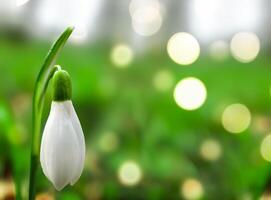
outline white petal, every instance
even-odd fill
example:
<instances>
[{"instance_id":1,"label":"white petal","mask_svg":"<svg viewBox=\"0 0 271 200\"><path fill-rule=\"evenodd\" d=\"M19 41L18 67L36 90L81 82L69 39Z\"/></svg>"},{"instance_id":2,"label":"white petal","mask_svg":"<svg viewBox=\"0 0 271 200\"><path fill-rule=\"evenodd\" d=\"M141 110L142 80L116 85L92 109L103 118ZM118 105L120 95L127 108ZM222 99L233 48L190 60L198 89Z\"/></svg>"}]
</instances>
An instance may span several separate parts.
<instances>
[{"instance_id":1,"label":"white petal","mask_svg":"<svg viewBox=\"0 0 271 200\"><path fill-rule=\"evenodd\" d=\"M49 174L46 159L46 150L48 145L45 145L49 142L47 142L48 138L49 137L51 132L54 132L50 129L52 129L54 121L55 121L55 108L52 104L49 116L45 126L43 134L42 133L41 148L40 156L41 166L42 168L44 173L49 180Z\"/></svg>"},{"instance_id":2,"label":"white petal","mask_svg":"<svg viewBox=\"0 0 271 200\"><path fill-rule=\"evenodd\" d=\"M78 154L79 156L79 162L77 166L77 169L70 183L72 185L79 179L82 173L84 167L85 155L85 143L83 131L79 120L73 106L71 101L67 101L66 103L68 108L72 123L74 129L76 133L78 142L79 142L79 149L80 153Z\"/></svg>"},{"instance_id":3,"label":"white petal","mask_svg":"<svg viewBox=\"0 0 271 200\"><path fill-rule=\"evenodd\" d=\"M74 176L74 174L77 174L79 164L81 160L81 153L78 138L74 128L72 122L69 112L67 108L66 102L53 102L51 108L50 114L44 130L42 141L41 152L41 162L43 170L48 179L53 182L54 185L57 190L60 190L64 187L69 183L70 183Z\"/></svg>"}]
</instances>

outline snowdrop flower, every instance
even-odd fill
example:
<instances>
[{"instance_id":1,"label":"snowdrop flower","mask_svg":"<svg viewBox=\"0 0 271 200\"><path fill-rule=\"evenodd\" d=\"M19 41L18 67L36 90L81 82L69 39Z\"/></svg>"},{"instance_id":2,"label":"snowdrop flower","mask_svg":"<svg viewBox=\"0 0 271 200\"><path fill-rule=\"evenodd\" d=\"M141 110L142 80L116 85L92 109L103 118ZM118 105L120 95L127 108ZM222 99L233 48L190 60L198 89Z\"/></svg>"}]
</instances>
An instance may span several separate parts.
<instances>
[{"instance_id":1,"label":"snowdrop flower","mask_svg":"<svg viewBox=\"0 0 271 200\"><path fill-rule=\"evenodd\" d=\"M69 184L73 185L79 178L83 170L85 155L85 142L82 128L71 101L71 83L69 75L66 71L60 70L53 75L53 101L51 105L50 113L43 132L41 144L40 159L42 169L47 178L51 181L57 190L60 190Z\"/></svg>"}]
</instances>

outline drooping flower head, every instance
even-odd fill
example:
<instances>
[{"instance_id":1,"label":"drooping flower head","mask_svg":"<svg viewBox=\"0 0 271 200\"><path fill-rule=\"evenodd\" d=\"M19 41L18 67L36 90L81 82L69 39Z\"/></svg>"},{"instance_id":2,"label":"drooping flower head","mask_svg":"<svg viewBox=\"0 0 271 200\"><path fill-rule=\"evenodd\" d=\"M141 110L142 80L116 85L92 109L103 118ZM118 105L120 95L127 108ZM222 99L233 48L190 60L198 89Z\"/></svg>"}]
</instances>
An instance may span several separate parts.
<instances>
[{"instance_id":1,"label":"drooping flower head","mask_svg":"<svg viewBox=\"0 0 271 200\"><path fill-rule=\"evenodd\" d=\"M42 137L40 155L40 160L42 169L47 178L51 181L57 190L60 190L69 184L73 185L79 178L83 170L85 155L85 142L83 133L80 122L74 109L71 99L71 82L69 74L63 70L58 70L53 77L53 99L49 116L46 123Z\"/></svg>"}]
</instances>

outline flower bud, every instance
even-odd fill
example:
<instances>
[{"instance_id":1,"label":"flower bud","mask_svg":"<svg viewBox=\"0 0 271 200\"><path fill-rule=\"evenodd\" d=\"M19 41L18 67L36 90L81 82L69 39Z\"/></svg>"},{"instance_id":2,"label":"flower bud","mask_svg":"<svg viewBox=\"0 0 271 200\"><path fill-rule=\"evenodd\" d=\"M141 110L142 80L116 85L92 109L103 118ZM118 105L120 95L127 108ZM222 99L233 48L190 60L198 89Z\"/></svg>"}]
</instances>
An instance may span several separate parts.
<instances>
[{"instance_id":1,"label":"flower bud","mask_svg":"<svg viewBox=\"0 0 271 200\"><path fill-rule=\"evenodd\" d=\"M53 85L54 89L53 96L53 101L51 105L51 109L44 130L41 141L40 160L42 169L47 178L51 181L57 190L61 190L68 184L73 185L79 178L83 170L85 155L85 143L83 131L80 123L71 101L71 83L69 75L66 71L60 70L53 75Z\"/></svg>"},{"instance_id":2,"label":"flower bud","mask_svg":"<svg viewBox=\"0 0 271 200\"><path fill-rule=\"evenodd\" d=\"M61 101L70 100L71 98L72 93L72 89L70 75L64 70L59 70L55 72L53 78L53 100L56 101Z\"/></svg>"}]
</instances>

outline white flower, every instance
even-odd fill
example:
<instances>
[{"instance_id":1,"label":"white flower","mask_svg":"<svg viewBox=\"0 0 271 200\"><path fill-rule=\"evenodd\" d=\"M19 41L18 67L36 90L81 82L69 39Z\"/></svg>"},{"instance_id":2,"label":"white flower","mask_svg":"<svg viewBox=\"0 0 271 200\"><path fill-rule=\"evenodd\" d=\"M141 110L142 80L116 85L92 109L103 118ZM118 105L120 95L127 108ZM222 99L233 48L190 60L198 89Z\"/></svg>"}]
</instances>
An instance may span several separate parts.
<instances>
[{"instance_id":1,"label":"white flower","mask_svg":"<svg viewBox=\"0 0 271 200\"><path fill-rule=\"evenodd\" d=\"M51 107L50 113L44 129L41 144L40 160L43 172L46 176L54 185L57 190L61 190L68 184L73 185L79 178L83 170L84 163L85 157L85 142L83 132L78 118L72 104L70 100L64 101L53 101Z\"/></svg>"}]
</instances>

